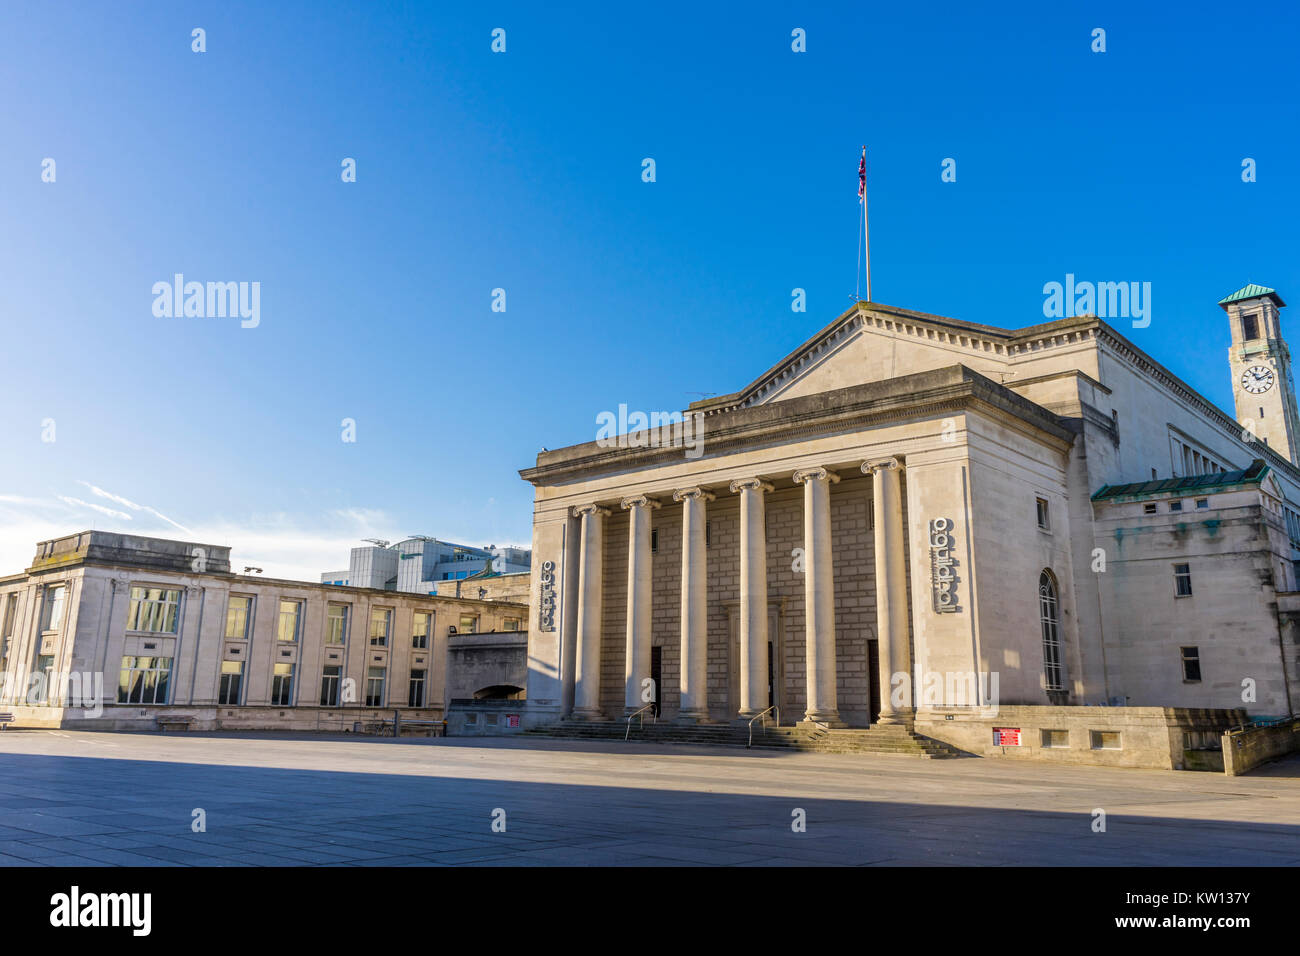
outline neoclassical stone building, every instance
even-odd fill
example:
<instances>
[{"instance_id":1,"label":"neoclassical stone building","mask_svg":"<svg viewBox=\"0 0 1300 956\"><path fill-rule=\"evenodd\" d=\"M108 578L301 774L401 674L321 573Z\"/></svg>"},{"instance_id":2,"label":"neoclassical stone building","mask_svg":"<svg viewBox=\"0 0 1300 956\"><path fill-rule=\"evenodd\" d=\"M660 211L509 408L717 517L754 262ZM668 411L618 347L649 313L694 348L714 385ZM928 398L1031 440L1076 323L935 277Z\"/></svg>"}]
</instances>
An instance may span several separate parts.
<instances>
[{"instance_id":1,"label":"neoclassical stone building","mask_svg":"<svg viewBox=\"0 0 1300 956\"><path fill-rule=\"evenodd\" d=\"M542 453L521 475L535 486L527 719L534 724L625 716L654 698L662 717L694 722L746 719L775 706L782 722L811 721L830 727L901 723L962 744L997 721L997 708L1146 707L1291 714L1296 693L1300 478L1293 383L1274 290L1251 285L1220 301L1231 331L1229 362L1237 395L1236 418L1222 412L1110 324L1092 316L1061 319L1012 331L862 301L737 392L690 405L694 430L650 427L617 442L602 440Z\"/></svg>"}]
</instances>

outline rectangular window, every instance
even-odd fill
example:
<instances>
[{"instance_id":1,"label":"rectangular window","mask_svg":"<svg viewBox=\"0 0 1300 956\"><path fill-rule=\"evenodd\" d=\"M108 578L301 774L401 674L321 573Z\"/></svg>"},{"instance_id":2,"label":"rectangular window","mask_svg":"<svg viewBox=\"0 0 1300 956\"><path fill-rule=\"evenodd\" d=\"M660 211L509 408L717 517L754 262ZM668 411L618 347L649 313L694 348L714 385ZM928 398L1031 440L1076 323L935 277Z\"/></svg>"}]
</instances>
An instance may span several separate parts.
<instances>
[{"instance_id":1,"label":"rectangular window","mask_svg":"<svg viewBox=\"0 0 1300 956\"><path fill-rule=\"evenodd\" d=\"M415 612L413 619L412 638L412 647L418 649L427 649L432 614L428 612Z\"/></svg>"},{"instance_id":2,"label":"rectangular window","mask_svg":"<svg viewBox=\"0 0 1300 956\"><path fill-rule=\"evenodd\" d=\"M1175 564L1174 569L1176 588L1176 597L1192 596L1192 587L1190 573L1190 565L1185 563L1183 564Z\"/></svg>"},{"instance_id":3,"label":"rectangular window","mask_svg":"<svg viewBox=\"0 0 1300 956\"><path fill-rule=\"evenodd\" d=\"M1154 503L1148 503L1144 505L1144 514L1153 514L1157 513L1157 505Z\"/></svg>"},{"instance_id":4,"label":"rectangular window","mask_svg":"<svg viewBox=\"0 0 1300 956\"><path fill-rule=\"evenodd\" d=\"M223 705L238 705L241 701L242 679L244 661L222 661L218 702Z\"/></svg>"},{"instance_id":5,"label":"rectangular window","mask_svg":"<svg viewBox=\"0 0 1300 956\"><path fill-rule=\"evenodd\" d=\"M298 601L286 600L281 600L279 606L279 612L277 630L277 639L282 642L297 642L300 632L302 603Z\"/></svg>"},{"instance_id":6,"label":"rectangular window","mask_svg":"<svg viewBox=\"0 0 1300 956\"><path fill-rule=\"evenodd\" d=\"M42 631L57 630L61 627L63 619L66 594L66 585L57 585L47 589L45 597L44 610L41 627Z\"/></svg>"},{"instance_id":7,"label":"rectangular window","mask_svg":"<svg viewBox=\"0 0 1300 956\"><path fill-rule=\"evenodd\" d=\"M178 630L180 590L159 588L131 587L127 629L131 631L176 634Z\"/></svg>"},{"instance_id":8,"label":"rectangular window","mask_svg":"<svg viewBox=\"0 0 1300 956\"><path fill-rule=\"evenodd\" d=\"M326 665L323 670L320 700L321 706L334 707L339 706L339 695L342 665Z\"/></svg>"},{"instance_id":9,"label":"rectangular window","mask_svg":"<svg viewBox=\"0 0 1300 956\"><path fill-rule=\"evenodd\" d=\"M503 629L506 631L518 631L520 628L520 619L516 618L505 618L503 624Z\"/></svg>"},{"instance_id":10,"label":"rectangular window","mask_svg":"<svg viewBox=\"0 0 1300 956\"><path fill-rule=\"evenodd\" d=\"M458 630L459 633L476 633L478 619L475 615L461 615Z\"/></svg>"},{"instance_id":11,"label":"rectangular window","mask_svg":"<svg viewBox=\"0 0 1300 956\"><path fill-rule=\"evenodd\" d=\"M122 657L117 703L150 704L166 704L168 700L169 681L172 658L134 656Z\"/></svg>"},{"instance_id":12,"label":"rectangular window","mask_svg":"<svg viewBox=\"0 0 1300 956\"><path fill-rule=\"evenodd\" d=\"M1200 682L1202 678L1198 647L1181 647L1181 657L1184 682Z\"/></svg>"},{"instance_id":13,"label":"rectangular window","mask_svg":"<svg viewBox=\"0 0 1300 956\"><path fill-rule=\"evenodd\" d=\"M651 553L653 554L658 552L658 532L657 528L652 528L651 533Z\"/></svg>"},{"instance_id":14,"label":"rectangular window","mask_svg":"<svg viewBox=\"0 0 1300 956\"><path fill-rule=\"evenodd\" d=\"M271 704L277 706L290 706L292 698L293 665L289 663L275 663L273 673L271 691Z\"/></svg>"},{"instance_id":15,"label":"rectangular window","mask_svg":"<svg viewBox=\"0 0 1300 956\"><path fill-rule=\"evenodd\" d=\"M1195 499L1195 507L1199 510L1208 509L1209 507L1208 499L1204 498Z\"/></svg>"},{"instance_id":16,"label":"rectangular window","mask_svg":"<svg viewBox=\"0 0 1300 956\"><path fill-rule=\"evenodd\" d=\"M1120 732L1095 731L1090 731L1091 744L1091 748L1095 750L1100 749L1117 750L1122 749Z\"/></svg>"},{"instance_id":17,"label":"rectangular window","mask_svg":"<svg viewBox=\"0 0 1300 956\"><path fill-rule=\"evenodd\" d=\"M392 609L380 608L374 608L371 613L369 636L369 643L373 646L387 646L391 630Z\"/></svg>"},{"instance_id":18,"label":"rectangular window","mask_svg":"<svg viewBox=\"0 0 1300 956\"><path fill-rule=\"evenodd\" d=\"M1183 504L1181 500L1176 501L1171 501L1169 505L1169 510L1172 512L1181 512Z\"/></svg>"},{"instance_id":19,"label":"rectangular window","mask_svg":"<svg viewBox=\"0 0 1300 956\"><path fill-rule=\"evenodd\" d=\"M9 594L6 600L2 627L0 627L0 673L5 670L13 639L18 594Z\"/></svg>"},{"instance_id":20,"label":"rectangular window","mask_svg":"<svg viewBox=\"0 0 1300 956\"><path fill-rule=\"evenodd\" d=\"M345 643L347 633L348 607L343 605L329 605L327 613L326 644L341 645Z\"/></svg>"},{"instance_id":21,"label":"rectangular window","mask_svg":"<svg viewBox=\"0 0 1300 956\"><path fill-rule=\"evenodd\" d=\"M408 697L408 707L425 707L425 684L426 670L411 670Z\"/></svg>"},{"instance_id":22,"label":"rectangular window","mask_svg":"<svg viewBox=\"0 0 1300 956\"><path fill-rule=\"evenodd\" d=\"M1039 528L1045 530L1050 530L1049 517L1049 504L1047 500L1043 498L1036 498L1037 514L1037 523Z\"/></svg>"},{"instance_id":23,"label":"rectangular window","mask_svg":"<svg viewBox=\"0 0 1300 956\"><path fill-rule=\"evenodd\" d=\"M228 603L226 621L226 637L230 639L243 640L247 639L251 620L252 598L244 596L231 596Z\"/></svg>"},{"instance_id":24,"label":"rectangular window","mask_svg":"<svg viewBox=\"0 0 1300 956\"><path fill-rule=\"evenodd\" d=\"M1068 730L1045 729L1041 731L1042 739L1042 747L1050 749L1055 748L1069 748L1069 734Z\"/></svg>"},{"instance_id":25,"label":"rectangular window","mask_svg":"<svg viewBox=\"0 0 1300 956\"><path fill-rule=\"evenodd\" d=\"M33 677L37 679L30 682L27 690L26 701L29 705L44 704L49 702L54 662L54 655L41 655L36 658L32 672Z\"/></svg>"},{"instance_id":26,"label":"rectangular window","mask_svg":"<svg viewBox=\"0 0 1300 956\"><path fill-rule=\"evenodd\" d=\"M383 706L384 700L385 669L381 667L369 667L367 673L366 699L365 704L369 707L378 707Z\"/></svg>"},{"instance_id":27,"label":"rectangular window","mask_svg":"<svg viewBox=\"0 0 1300 956\"><path fill-rule=\"evenodd\" d=\"M1247 341L1254 340L1260 338L1259 333L1258 318L1256 314L1250 314L1242 317L1243 339Z\"/></svg>"}]
</instances>

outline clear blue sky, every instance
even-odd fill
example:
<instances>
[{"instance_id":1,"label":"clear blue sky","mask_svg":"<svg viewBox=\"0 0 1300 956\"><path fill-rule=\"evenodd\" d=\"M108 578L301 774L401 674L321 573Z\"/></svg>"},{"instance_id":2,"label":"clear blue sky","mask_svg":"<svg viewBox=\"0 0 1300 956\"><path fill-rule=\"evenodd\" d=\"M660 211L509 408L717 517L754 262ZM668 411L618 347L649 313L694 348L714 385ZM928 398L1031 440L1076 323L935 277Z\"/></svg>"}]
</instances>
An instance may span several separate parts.
<instances>
[{"instance_id":1,"label":"clear blue sky","mask_svg":"<svg viewBox=\"0 0 1300 956\"><path fill-rule=\"evenodd\" d=\"M300 577L343 564L355 538L426 533L473 543L529 542L532 489L516 475L540 450L593 439L600 410L679 408L703 394L733 392L850 305L857 249L856 169L860 144L868 144L875 300L1010 328L1042 322L1043 284L1074 272L1080 279L1152 282L1151 327L1121 332L1228 410L1227 330L1215 300L1249 281L1273 286L1300 306L1297 10L1280 3L1224 13L1207 4L1134 11L1125 2L1050 5L826 4L811 14L792 4L591 6L571 12L551 4L187 3L8 4L0 18L0 91L6 130L0 153L0 294L3 298L0 571L19 570L39 537L96 527L221 537L241 559ZM194 280L261 282L261 326L247 330L231 319L154 318L152 284L179 272ZM342 158L357 159L358 182L340 182ZM808 312L791 313L792 288L807 289ZM957 183L940 182L943 158L957 159ZM1242 158L1258 161L1258 182L1241 182ZM356 444L340 441L341 419L357 420ZM207 53L191 52L192 28L206 29ZM656 159L657 183L641 182L642 158ZM807 53L791 52L793 28L807 31ZM506 29L507 53L490 52L495 27ZM43 158L56 159L57 182L41 182ZM1093 28L1106 29L1106 53L1091 52ZM505 314L489 309L495 287L507 291ZM56 441L42 443L42 420L55 419Z\"/></svg>"}]
</instances>

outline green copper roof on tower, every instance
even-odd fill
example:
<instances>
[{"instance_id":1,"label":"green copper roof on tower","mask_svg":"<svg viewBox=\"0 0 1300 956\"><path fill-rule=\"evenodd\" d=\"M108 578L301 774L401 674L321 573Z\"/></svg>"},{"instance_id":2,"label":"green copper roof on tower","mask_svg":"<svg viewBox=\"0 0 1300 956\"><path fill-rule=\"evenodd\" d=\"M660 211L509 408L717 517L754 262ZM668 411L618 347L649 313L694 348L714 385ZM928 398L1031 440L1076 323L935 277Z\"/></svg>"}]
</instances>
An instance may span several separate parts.
<instances>
[{"instance_id":1,"label":"green copper roof on tower","mask_svg":"<svg viewBox=\"0 0 1300 956\"><path fill-rule=\"evenodd\" d=\"M1273 298L1278 308L1286 305L1277 294L1274 289L1255 284L1249 284L1218 301L1222 307L1226 304L1243 300L1267 296Z\"/></svg>"}]
</instances>

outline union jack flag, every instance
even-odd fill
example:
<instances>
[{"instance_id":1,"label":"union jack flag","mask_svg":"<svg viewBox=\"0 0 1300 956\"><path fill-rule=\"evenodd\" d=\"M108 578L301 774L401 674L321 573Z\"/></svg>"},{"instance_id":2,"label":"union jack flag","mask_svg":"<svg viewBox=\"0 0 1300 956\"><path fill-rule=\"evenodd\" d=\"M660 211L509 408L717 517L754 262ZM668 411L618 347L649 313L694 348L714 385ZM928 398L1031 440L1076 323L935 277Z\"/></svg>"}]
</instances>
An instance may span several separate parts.
<instances>
[{"instance_id":1,"label":"union jack flag","mask_svg":"<svg viewBox=\"0 0 1300 956\"><path fill-rule=\"evenodd\" d=\"M865 195L866 178L865 155L865 147L860 161L859 172L859 186L858 193L860 204L863 200Z\"/></svg>"}]
</instances>

